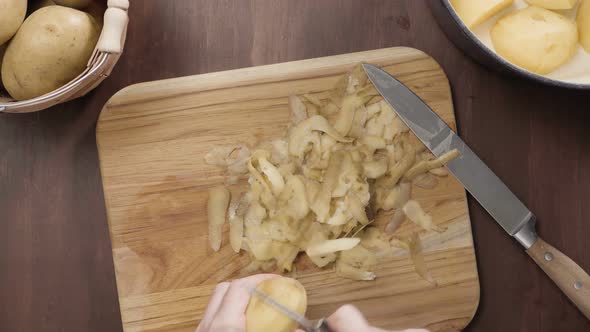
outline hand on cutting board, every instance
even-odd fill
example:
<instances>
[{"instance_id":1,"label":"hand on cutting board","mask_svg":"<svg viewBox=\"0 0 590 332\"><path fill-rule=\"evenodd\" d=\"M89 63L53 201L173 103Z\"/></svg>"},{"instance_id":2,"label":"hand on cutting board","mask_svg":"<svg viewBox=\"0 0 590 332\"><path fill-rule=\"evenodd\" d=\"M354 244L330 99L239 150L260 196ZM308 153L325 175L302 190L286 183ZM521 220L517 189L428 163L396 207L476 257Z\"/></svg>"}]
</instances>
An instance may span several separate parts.
<instances>
[{"instance_id":1,"label":"hand on cutting board","mask_svg":"<svg viewBox=\"0 0 590 332\"><path fill-rule=\"evenodd\" d=\"M201 322L195 332L245 332L246 320L245 312L250 299L249 289L255 287L263 281L278 276L271 274L260 274L228 282L224 282L217 285ZM327 319L330 328L335 332L385 332L385 330L370 326L360 311L351 305L345 305L339 309ZM404 330L403 332L429 332L425 330L412 330ZM300 329L296 332L303 332Z\"/></svg>"}]
</instances>

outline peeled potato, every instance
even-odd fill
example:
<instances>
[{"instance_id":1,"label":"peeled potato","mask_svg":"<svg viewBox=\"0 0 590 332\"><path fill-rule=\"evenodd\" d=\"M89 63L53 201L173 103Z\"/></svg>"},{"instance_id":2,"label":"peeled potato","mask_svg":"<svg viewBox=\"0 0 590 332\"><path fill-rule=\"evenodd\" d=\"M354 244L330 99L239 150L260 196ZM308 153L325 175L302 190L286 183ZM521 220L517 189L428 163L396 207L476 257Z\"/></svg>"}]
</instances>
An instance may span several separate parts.
<instances>
[{"instance_id":1,"label":"peeled potato","mask_svg":"<svg viewBox=\"0 0 590 332\"><path fill-rule=\"evenodd\" d=\"M577 48L578 34L576 24L561 15L543 8L535 6L531 6L509 14L498 20L491 30L491 38L496 52L503 57L514 64L535 73L546 74L554 70L568 61L573 55Z\"/></svg>"},{"instance_id":2,"label":"peeled potato","mask_svg":"<svg viewBox=\"0 0 590 332\"><path fill-rule=\"evenodd\" d=\"M5 53L2 69L2 80L7 91L14 99L23 100L37 97L61 87L84 71L98 39L99 31L96 23L90 15L81 11L61 6L49 6L37 10L27 18L15 36L11 41Z\"/></svg>"},{"instance_id":3,"label":"peeled potato","mask_svg":"<svg viewBox=\"0 0 590 332\"><path fill-rule=\"evenodd\" d=\"M466 26L471 29L475 27L500 11L513 3L513 0L450 0L453 7Z\"/></svg>"},{"instance_id":4,"label":"peeled potato","mask_svg":"<svg viewBox=\"0 0 590 332\"><path fill-rule=\"evenodd\" d=\"M246 332L292 332L297 328L297 323L284 314L273 307L258 296L252 296L248 305L246 312ZM307 298L305 289L297 280L283 277L278 277L272 279L266 280L259 284L257 289L291 310L303 316L307 307Z\"/></svg>"},{"instance_id":5,"label":"peeled potato","mask_svg":"<svg viewBox=\"0 0 590 332\"><path fill-rule=\"evenodd\" d=\"M92 1L93 0L54 0L54 2L58 5L74 8L78 9L82 9L87 7Z\"/></svg>"},{"instance_id":6,"label":"peeled potato","mask_svg":"<svg viewBox=\"0 0 590 332\"><path fill-rule=\"evenodd\" d=\"M531 5L533 5L541 7L548 9L558 10L563 9L570 9L574 7L578 0L525 0Z\"/></svg>"},{"instance_id":7,"label":"peeled potato","mask_svg":"<svg viewBox=\"0 0 590 332\"><path fill-rule=\"evenodd\" d=\"M580 43L586 51L590 53L590 0L583 0L578 10L577 17L577 23Z\"/></svg>"},{"instance_id":8,"label":"peeled potato","mask_svg":"<svg viewBox=\"0 0 590 332\"><path fill-rule=\"evenodd\" d=\"M209 240L211 247L214 251L220 251L222 240L222 233L223 225L226 220L226 214L231 195L227 188L220 186L209 189L209 196L207 204L209 236Z\"/></svg>"},{"instance_id":9,"label":"peeled potato","mask_svg":"<svg viewBox=\"0 0 590 332\"><path fill-rule=\"evenodd\" d=\"M0 45L4 44L13 37L21 25L25 17L27 8L27 0L0 0Z\"/></svg>"}]
</instances>

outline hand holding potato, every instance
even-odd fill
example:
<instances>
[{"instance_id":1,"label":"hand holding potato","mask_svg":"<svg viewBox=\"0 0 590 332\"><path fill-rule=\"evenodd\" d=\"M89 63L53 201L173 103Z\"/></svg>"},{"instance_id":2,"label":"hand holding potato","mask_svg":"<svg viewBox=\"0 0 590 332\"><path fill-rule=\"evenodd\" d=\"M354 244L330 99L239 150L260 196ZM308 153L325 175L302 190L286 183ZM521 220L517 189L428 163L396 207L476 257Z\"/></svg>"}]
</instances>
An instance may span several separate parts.
<instances>
[{"instance_id":1,"label":"hand holding potato","mask_svg":"<svg viewBox=\"0 0 590 332\"><path fill-rule=\"evenodd\" d=\"M513 4L513 0L451 0L452 6L468 28L472 29L488 19L497 13Z\"/></svg>"},{"instance_id":2,"label":"hand holding potato","mask_svg":"<svg viewBox=\"0 0 590 332\"><path fill-rule=\"evenodd\" d=\"M224 282L217 285L206 310L196 332L242 332L251 331L260 332L271 331L275 332L282 331L293 331L296 325L285 316L255 298L250 298L250 289L254 286L277 300L289 302L283 304L304 315L305 309L300 306L306 306L306 301L301 302L301 291L304 296L305 291L299 283L293 279L271 274L260 274L228 282ZM339 309L327 319L328 325L333 332L386 332L388 331L370 326L360 311L351 305L345 305ZM429 332L422 329L410 329L397 332ZM248 324L247 320L257 320ZM289 291L289 296L283 292ZM294 297L288 300L284 297ZM269 323L273 325L263 326ZM303 332L301 329L296 332ZM292 284L296 288L291 288Z\"/></svg>"},{"instance_id":3,"label":"hand holding potato","mask_svg":"<svg viewBox=\"0 0 590 332\"><path fill-rule=\"evenodd\" d=\"M208 306L199 325L195 332L215 332L238 331L246 331L246 310L250 300L250 289L257 286L262 282L279 276L271 274L261 274L228 282L224 282L217 285L211 298Z\"/></svg>"},{"instance_id":4,"label":"hand holding potato","mask_svg":"<svg viewBox=\"0 0 590 332\"><path fill-rule=\"evenodd\" d=\"M526 2L530 4L548 9L556 10L560 10L571 9L576 4L578 0L526 0Z\"/></svg>"},{"instance_id":5,"label":"hand holding potato","mask_svg":"<svg viewBox=\"0 0 590 332\"><path fill-rule=\"evenodd\" d=\"M580 43L586 52L590 53L590 0L583 0L579 8L577 15L577 22L578 30L580 38Z\"/></svg>"}]
</instances>

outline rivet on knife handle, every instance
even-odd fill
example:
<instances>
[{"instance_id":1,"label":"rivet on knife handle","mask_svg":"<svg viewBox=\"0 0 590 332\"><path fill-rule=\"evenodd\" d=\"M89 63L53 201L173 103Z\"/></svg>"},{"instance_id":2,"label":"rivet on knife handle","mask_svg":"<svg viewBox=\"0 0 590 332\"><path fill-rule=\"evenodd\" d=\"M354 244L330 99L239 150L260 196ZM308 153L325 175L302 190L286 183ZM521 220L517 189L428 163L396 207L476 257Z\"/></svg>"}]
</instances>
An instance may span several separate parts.
<instances>
[{"instance_id":1,"label":"rivet on knife handle","mask_svg":"<svg viewBox=\"0 0 590 332\"><path fill-rule=\"evenodd\" d=\"M533 259L557 285L580 310L590 320L590 277L583 269L567 256L544 241L539 238L533 246L526 251Z\"/></svg>"}]
</instances>

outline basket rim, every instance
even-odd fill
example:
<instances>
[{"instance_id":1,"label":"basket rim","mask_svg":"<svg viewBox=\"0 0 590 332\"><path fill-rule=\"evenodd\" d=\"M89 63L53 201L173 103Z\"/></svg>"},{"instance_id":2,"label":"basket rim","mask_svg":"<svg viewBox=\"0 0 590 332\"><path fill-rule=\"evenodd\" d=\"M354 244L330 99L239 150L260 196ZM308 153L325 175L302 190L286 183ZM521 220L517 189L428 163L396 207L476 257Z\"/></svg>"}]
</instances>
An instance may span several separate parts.
<instances>
[{"instance_id":1,"label":"basket rim","mask_svg":"<svg viewBox=\"0 0 590 332\"><path fill-rule=\"evenodd\" d=\"M104 21L99 38L84 70L77 76L65 84L56 89L45 94L31 99L21 100L15 100L11 97L0 101L0 113L26 113L39 111L60 103L66 102L84 95L93 89L108 76L118 61L122 53L126 38L127 33L128 13L127 15L128 0L121 0L117 2L109 0L104 13Z\"/></svg>"},{"instance_id":2,"label":"basket rim","mask_svg":"<svg viewBox=\"0 0 590 332\"><path fill-rule=\"evenodd\" d=\"M99 52L98 59L98 63L83 74L57 89L38 97L21 101L8 102L0 103L0 112L5 112L8 107L26 107L56 99L77 88L89 77L96 75L104 68L110 54L105 52Z\"/></svg>"}]
</instances>

